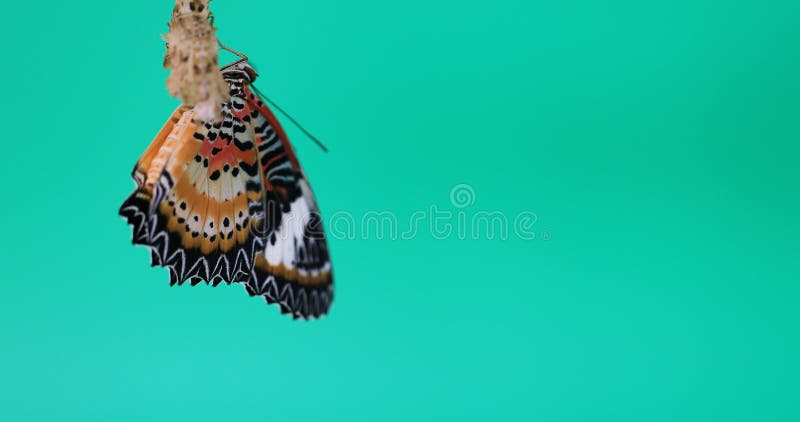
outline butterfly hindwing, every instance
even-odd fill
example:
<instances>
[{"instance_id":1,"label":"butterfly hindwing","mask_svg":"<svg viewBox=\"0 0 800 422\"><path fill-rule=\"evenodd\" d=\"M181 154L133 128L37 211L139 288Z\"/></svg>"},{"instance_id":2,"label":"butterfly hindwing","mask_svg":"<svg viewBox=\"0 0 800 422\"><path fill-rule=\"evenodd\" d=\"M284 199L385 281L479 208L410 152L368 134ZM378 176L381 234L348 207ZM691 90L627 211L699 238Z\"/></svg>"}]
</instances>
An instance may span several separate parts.
<instances>
[{"instance_id":1,"label":"butterfly hindwing","mask_svg":"<svg viewBox=\"0 0 800 422\"><path fill-rule=\"evenodd\" d=\"M239 149L234 142L233 126L241 122L229 112L219 124L194 124L192 111L185 111L151 161L141 158L135 173L145 173L145 180L123 206L120 213L137 221L146 215L146 236L136 236L137 242L151 247L154 265L168 266L172 283L209 281L213 283L241 281L249 276L256 255L263 247L262 239L253 228L263 220L263 190L256 170L257 158L254 148ZM143 231L134 224L134 233ZM168 156L163 164L158 160L163 156Z\"/></svg>"}]
</instances>

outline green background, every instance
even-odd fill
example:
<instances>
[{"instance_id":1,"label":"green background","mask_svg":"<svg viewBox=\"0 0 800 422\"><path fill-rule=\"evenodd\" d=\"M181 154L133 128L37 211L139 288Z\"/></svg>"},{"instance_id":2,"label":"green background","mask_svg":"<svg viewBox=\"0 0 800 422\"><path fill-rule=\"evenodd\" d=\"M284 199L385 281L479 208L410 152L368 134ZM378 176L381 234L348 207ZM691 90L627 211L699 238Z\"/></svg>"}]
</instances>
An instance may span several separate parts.
<instances>
[{"instance_id":1,"label":"green background","mask_svg":"<svg viewBox=\"0 0 800 422\"><path fill-rule=\"evenodd\" d=\"M259 86L332 147L328 155L288 127L325 215L391 211L402 221L432 205L454 212L449 196L453 185L470 184L476 201L464 211L536 212L536 239L438 239L425 229L411 239L330 239L338 289L330 316L312 323L292 321L235 286L169 288L167 270L150 268L148 251L130 246L130 230L117 215L118 204L132 191L131 167L178 102L167 94L161 54L172 2L6 2L3 6L3 164L0 168L3 230L0 300L0 420L550 420L555 421L800 420L799 264L800 4L796 1L262 1L217 0L212 3L222 41L248 54L261 72Z\"/></svg>"}]
</instances>

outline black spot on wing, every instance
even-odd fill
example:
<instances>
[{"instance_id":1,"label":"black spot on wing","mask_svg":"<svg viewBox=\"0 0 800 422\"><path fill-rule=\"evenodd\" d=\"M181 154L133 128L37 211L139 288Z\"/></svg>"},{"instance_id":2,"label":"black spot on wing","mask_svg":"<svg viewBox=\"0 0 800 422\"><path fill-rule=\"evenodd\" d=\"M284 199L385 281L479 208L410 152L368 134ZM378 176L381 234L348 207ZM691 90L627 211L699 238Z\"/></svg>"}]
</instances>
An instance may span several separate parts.
<instances>
[{"instance_id":1,"label":"black spot on wing","mask_svg":"<svg viewBox=\"0 0 800 422\"><path fill-rule=\"evenodd\" d=\"M245 162L240 162L239 166L240 166L243 171L248 175L252 177L256 176L258 173L258 167L256 163L254 163L251 165Z\"/></svg>"},{"instance_id":2,"label":"black spot on wing","mask_svg":"<svg viewBox=\"0 0 800 422\"><path fill-rule=\"evenodd\" d=\"M254 145L252 141L248 139L246 140L241 140L237 137L235 138L234 139L234 144L239 150L243 151L247 151L253 148Z\"/></svg>"}]
</instances>

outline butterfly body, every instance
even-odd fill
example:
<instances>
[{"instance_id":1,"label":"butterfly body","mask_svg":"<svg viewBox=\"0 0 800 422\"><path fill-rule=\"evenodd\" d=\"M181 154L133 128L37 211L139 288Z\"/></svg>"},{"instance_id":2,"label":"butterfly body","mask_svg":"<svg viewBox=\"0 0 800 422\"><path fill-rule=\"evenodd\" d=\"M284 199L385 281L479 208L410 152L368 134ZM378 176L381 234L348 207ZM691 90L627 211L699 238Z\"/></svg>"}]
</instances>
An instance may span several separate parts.
<instances>
[{"instance_id":1,"label":"butterfly body","mask_svg":"<svg viewBox=\"0 0 800 422\"><path fill-rule=\"evenodd\" d=\"M153 264L169 268L171 284L208 282L215 286L221 282L243 284L250 295L262 297L297 318L316 318L327 312L333 297L333 284L330 259L317 205L304 173L282 127L265 103L250 87L257 74L246 62L222 70L230 88L231 100L222 105L223 120L216 122L200 122L191 107L181 106L176 110L138 161L133 173L138 188L121 207L120 212L133 226L134 243L150 247Z\"/></svg>"}]
</instances>

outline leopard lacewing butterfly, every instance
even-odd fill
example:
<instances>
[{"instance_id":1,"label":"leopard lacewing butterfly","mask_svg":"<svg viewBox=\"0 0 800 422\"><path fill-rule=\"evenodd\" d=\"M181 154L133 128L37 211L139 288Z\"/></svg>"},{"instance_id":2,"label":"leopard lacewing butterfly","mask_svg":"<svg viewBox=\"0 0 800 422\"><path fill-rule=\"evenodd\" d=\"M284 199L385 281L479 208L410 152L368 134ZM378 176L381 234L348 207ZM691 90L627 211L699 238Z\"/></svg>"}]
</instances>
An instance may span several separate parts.
<instances>
[{"instance_id":1,"label":"leopard lacewing butterfly","mask_svg":"<svg viewBox=\"0 0 800 422\"><path fill-rule=\"evenodd\" d=\"M175 111L137 162L133 171L136 189L121 206L120 213L133 227L133 243L147 246L151 251L152 266L168 267L171 285L209 283L214 286L222 282L242 284L251 296L262 296L269 304L278 304L282 313L309 320L326 314L333 300L333 282L331 264L320 215L314 196L285 132L259 93L252 84L257 74L245 59L222 68L223 77L230 87L231 99L222 105L223 120L219 122L199 122L190 106L181 106Z\"/></svg>"}]
</instances>

